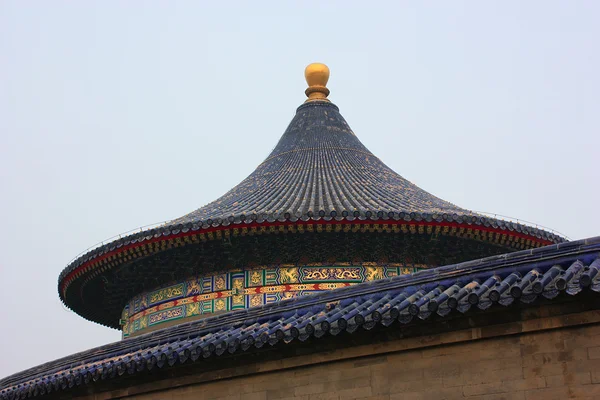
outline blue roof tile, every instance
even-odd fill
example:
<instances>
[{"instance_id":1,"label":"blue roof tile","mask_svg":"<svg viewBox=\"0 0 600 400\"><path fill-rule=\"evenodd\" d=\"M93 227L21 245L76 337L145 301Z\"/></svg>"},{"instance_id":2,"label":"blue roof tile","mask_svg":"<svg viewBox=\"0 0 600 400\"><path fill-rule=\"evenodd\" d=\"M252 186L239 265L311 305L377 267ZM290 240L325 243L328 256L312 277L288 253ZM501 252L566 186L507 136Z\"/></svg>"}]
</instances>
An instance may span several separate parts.
<instances>
[{"instance_id":1,"label":"blue roof tile","mask_svg":"<svg viewBox=\"0 0 600 400\"><path fill-rule=\"evenodd\" d=\"M600 237L570 243L570 246L549 246L548 251L538 252L526 251L443 267L406 277L400 276L377 282L370 282L311 296L288 300L258 308L229 313L197 321L189 322L72 355L8 377L0 380L0 399L26 398L124 375L130 375L155 368L163 368L180 363L214 357L280 343L293 343L296 339L303 341L314 336L336 335L343 331L352 333L358 329L371 329L377 325L390 326L396 321L407 324L416 318L424 320L435 314L445 316L452 312L464 313L474 308L485 310L496 304L506 306L516 302L530 303L541 297L552 299L563 293L573 296L586 290L600 294Z\"/></svg>"}]
</instances>

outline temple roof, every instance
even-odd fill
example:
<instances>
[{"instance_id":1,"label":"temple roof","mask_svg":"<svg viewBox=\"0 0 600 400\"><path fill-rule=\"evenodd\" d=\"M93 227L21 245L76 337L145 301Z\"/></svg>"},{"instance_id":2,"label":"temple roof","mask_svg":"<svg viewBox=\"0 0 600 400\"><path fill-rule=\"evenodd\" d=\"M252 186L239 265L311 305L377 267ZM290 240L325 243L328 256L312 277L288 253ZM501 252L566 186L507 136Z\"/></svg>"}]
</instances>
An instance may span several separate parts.
<instances>
[{"instance_id":1,"label":"temple roof","mask_svg":"<svg viewBox=\"0 0 600 400\"><path fill-rule=\"evenodd\" d=\"M431 267L505 252L563 242L564 238L542 229L488 217L460 208L421 189L393 171L363 145L341 115L338 108L328 100L329 91L326 86L330 71L323 64L311 64L306 71L308 100L300 107L273 151L247 178L220 198L193 212L155 228L133 233L102 245L77 258L59 276L59 296L69 307L84 317L117 329L120 311L129 299L136 294L193 274L258 265L301 262L308 257L313 262L327 262L331 260L415 263L417 259ZM284 239L281 234L294 235L297 239ZM376 244L367 249L366 243Z\"/></svg>"},{"instance_id":2,"label":"temple roof","mask_svg":"<svg viewBox=\"0 0 600 400\"><path fill-rule=\"evenodd\" d=\"M524 306L539 300L553 301L585 293L596 298L600 295L600 237L588 239L496 256L361 284L321 294L292 299L243 311L235 311L201 320L189 322L72 355L19 373L0 380L0 399L26 398L92 384L96 381L146 373L153 369L169 368L183 363L200 362L231 354L238 355L266 346L290 346L309 339L355 332L360 329L397 329L408 324L419 324L435 318L441 323L452 315L461 314L472 315L473 311L486 312L495 308Z\"/></svg>"},{"instance_id":3,"label":"temple roof","mask_svg":"<svg viewBox=\"0 0 600 400\"><path fill-rule=\"evenodd\" d=\"M416 186L392 170L364 146L341 115L337 106L327 101L311 101L300 106L285 132L270 155L257 168L251 175L224 195L211 203L174 221L178 223L234 218L244 215L263 214L274 219L287 214L294 217L329 216L357 212L364 216L369 211L375 214L392 212L469 215L473 213L440 199Z\"/></svg>"}]
</instances>

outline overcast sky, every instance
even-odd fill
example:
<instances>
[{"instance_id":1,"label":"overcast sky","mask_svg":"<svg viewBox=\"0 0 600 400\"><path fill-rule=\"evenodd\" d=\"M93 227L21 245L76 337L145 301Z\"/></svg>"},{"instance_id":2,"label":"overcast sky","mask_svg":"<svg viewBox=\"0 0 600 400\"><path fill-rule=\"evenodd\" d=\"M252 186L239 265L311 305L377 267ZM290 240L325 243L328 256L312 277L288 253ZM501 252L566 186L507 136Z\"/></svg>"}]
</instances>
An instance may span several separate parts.
<instances>
[{"instance_id":1,"label":"overcast sky","mask_svg":"<svg viewBox=\"0 0 600 400\"><path fill-rule=\"evenodd\" d=\"M145 225L178 217L213 200L241 181L266 157L305 98L304 66L313 61L329 64L331 98L363 143L390 167L424 189L464 208L501 214L545 225L576 239L599 235L600 55L600 2L592 1L363 2L301 2L105 1L5 1L0 1L0 242L0 378L50 360L120 339L119 332L89 322L62 307L57 294L57 275L76 255L103 239Z\"/></svg>"}]
</instances>

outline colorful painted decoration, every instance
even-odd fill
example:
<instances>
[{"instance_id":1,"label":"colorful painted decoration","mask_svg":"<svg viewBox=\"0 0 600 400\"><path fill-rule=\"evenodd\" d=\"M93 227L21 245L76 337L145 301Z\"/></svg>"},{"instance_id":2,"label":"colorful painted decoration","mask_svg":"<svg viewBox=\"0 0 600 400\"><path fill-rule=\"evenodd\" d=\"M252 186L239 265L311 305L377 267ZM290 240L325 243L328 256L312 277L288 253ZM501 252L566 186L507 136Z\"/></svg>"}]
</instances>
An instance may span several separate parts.
<instances>
[{"instance_id":1,"label":"colorful painted decoration","mask_svg":"<svg viewBox=\"0 0 600 400\"><path fill-rule=\"evenodd\" d=\"M177 283L138 295L129 301L122 313L123 326L122 331L124 338L165 322L186 318L260 306L265 304L347 286L367 281L371 281L414 272L427 266L423 265L403 265L397 264L377 265L373 263L366 263L359 265L341 263L337 265L306 265L302 266L282 265L226 272L208 276L193 277L184 282Z\"/></svg>"}]
</instances>

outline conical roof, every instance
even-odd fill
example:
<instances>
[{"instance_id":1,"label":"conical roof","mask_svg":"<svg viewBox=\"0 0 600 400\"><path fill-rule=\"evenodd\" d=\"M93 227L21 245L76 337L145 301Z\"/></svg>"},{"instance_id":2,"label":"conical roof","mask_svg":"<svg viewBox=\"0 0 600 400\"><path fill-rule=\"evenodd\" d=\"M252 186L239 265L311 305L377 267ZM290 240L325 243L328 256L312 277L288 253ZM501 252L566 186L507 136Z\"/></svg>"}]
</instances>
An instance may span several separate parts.
<instances>
[{"instance_id":1,"label":"conical roof","mask_svg":"<svg viewBox=\"0 0 600 400\"><path fill-rule=\"evenodd\" d=\"M252 268L258 265L274 265L312 263L397 263L428 268L507 252L518 249L527 249L565 241L561 237L540 229L483 216L458 207L421 189L393 171L363 145L341 115L338 108L327 99L328 68L321 63L307 67L308 101L301 105L271 154L243 181L220 198L197 210L161 226L128 235L98 247L79 257L65 268L59 277L59 295L66 305L87 319L118 328L122 308L135 295L191 276Z\"/></svg>"},{"instance_id":2,"label":"conical roof","mask_svg":"<svg viewBox=\"0 0 600 400\"><path fill-rule=\"evenodd\" d=\"M421 189L392 170L362 144L340 113L338 107L328 101L311 101L300 106L285 132L272 152L247 178L224 195L211 203L172 222L183 223L263 214L265 218L277 219L287 214L294 217L326 216L359 213L363 216L367 213L414 213L471 215L471 213L437 197Z\"/></svg>"}]
</instances>

